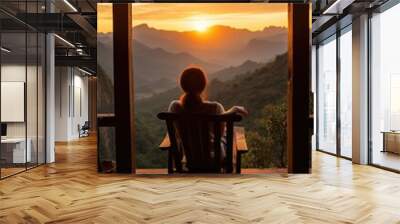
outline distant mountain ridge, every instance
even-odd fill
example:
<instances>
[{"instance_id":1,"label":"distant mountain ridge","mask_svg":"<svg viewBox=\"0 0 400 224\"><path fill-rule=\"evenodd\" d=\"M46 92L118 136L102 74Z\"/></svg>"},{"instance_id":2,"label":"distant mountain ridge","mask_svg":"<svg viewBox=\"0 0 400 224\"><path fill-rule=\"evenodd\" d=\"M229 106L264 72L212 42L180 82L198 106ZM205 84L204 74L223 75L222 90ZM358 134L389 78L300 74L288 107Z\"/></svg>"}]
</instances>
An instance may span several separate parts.
<instances>
[{"instance_id":1,"label":"distant mountain ridge","mask_svg":"<svg viewBox=\"0 0 400 224\"><path fill-rule=\"evenodd\" d=\"M242 49L239 54L245 55L245 57L258 62L267 60L267 61L272 59L277 55L287 52L287 39L286 41L287 35L285 34L286 35L279 34L281 35L277 35L270 38L258 39L256 38L249 41L245 48Z\"/></svg>"},{"instance_id":2,"label":"distant mountain ridge","mask_svg":"<svg viewBox=\"0 0 400 224\"><path fill-rule=\"evenodd\" d=\"M169 52L161 48L151 48L143 44L138 41L134 40L133 43L134 52L133 57L133 68L135 76L135 95L137 99L147 97L174 87L177 83L177 78L184 68L192 65L201 67L208 72L212 73L223 68L223 66L206 62L186 52L174 53ZM98 54L98 62L103 61L99 65L109 77L112 80L113 69L112 64L113 59L112 52L112 35L98 35L98 46L99 52L108 52L104 53Z\"/></svg>"},{"instance_id":3,"label":"distant mountain ridge","mask_svg":"<svg viewBox=\"0 0 400 224\"><path fill-rule=\"evenodd\" d=\"M241 29L233 28L228 26L216 25L209 28L205 32L189 31L180 32L156 29L151 27L146 24L142 24L134 27L134 38L147 46L154 48L162 48L170 52L178 53L179 52L189 52L196 57L211 63L222 64L229 66L236 66L242 63L246 60L252 60L258 62L266 62L274 58L277 53L281 54L287 51L287 28L281 27L267 27L259 31L252 31L245 29ZM256 49L252 48L248 49L249 44L253 39L266 41L269 40L277 45L270 51L270 45L261 45ZM263 53L253 52L256 51ZM279 50L274 49L279 48Z\"/></svg>"},{"instance_id":4,"label":"distant mountain ridge","mask_svg":"<svg viewBox=\"0 0 400 224\"><path fill-rule=\"evenodd\" d=\"M138 41L134 41L133 47L134 47L133 67L136 80L136 97L141 98L150 96L156 93L162 92L175 86L177 82L177 78L184 69L189 66L198 66L208 71L213 72L221 68L221 66L209 63L195 57L187 53L172 53L160 48L151 48L143 44Z\"/></svg>"},{"instance_id":5,"label":"distant mountain ridge","mask_svg":"<svg viewBox=\"0 0 400 224\"><path fill-rule=\"evenodd\" d=\"M238 75L249 73L250 73L261 67L265 65L264 63L260 63L249 60L247 60L242 64L238 66L231 66L218 71L209 75L209 80L217 79L221 81L226 81L230 80L234 78Z\"/></svg>"}]
</instances>

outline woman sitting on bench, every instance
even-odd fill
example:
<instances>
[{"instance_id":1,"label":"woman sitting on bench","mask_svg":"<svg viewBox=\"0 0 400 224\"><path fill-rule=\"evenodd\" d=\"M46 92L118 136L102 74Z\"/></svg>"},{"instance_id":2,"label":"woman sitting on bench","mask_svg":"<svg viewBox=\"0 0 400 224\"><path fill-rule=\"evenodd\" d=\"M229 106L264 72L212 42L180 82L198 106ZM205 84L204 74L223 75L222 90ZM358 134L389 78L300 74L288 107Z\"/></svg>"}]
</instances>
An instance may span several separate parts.
<instances>
[{"instance_id":1,"label":"woman sitting on bench","mask_svg":"<svg viewBox=\"0 0 400 224\"><path fill-rule=\"evenodd\" d=\"M207 101L205 95L205 91L207 84L207 77L205 73L199 68L194 67L190 67L185 69L180 76L179 82L182 90L184 92L181 96L179 100L175 100L171 102L169 108L169 112L178 113L194 113L214 115L218 115L226 113L236 113L242 116L248 116L248 111L244 107L240 106L235 106L226 111L221 103L214 101ZM221 160L223 160L226 155L225 148L222 144L221 151ZM225 127L221 127L224 132Z\"/></svg>"}]
</instances>

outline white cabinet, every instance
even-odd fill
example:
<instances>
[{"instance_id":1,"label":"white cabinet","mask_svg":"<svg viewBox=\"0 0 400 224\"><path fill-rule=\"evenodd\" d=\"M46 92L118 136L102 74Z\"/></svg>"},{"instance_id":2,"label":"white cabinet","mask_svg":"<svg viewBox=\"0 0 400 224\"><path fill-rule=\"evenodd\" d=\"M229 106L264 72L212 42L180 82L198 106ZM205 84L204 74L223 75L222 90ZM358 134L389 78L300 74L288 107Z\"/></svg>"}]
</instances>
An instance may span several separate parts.
<instances>
[{"instance_id":1,"label":"white cabinet","mask_svg":"<svg viewBox=\"0 0 400 224\"><path fill-rule=\"evenodd\" d=\"M18 164L22 163L31 162L32 160L32 149L31 151L32 145L32 140L28 138L25 142L25 138L8 138L6 139L2 139L1 141L2 147L5 147L12 150L12 163ZM24 146L27 144L27 147Z\"/></svg>"}]
</instances>

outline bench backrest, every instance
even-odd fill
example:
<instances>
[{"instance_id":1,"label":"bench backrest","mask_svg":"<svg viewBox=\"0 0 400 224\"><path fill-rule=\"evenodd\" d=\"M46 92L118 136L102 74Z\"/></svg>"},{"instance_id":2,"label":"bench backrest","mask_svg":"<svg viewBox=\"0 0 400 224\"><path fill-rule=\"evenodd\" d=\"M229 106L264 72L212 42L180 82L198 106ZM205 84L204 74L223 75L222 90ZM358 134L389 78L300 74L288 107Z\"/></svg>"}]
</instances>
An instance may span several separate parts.
<instances>
[{"instance_id":1,"label":"bench backrest","mask_svg":"<svg viewBox=\"0 0 400 224\"><path fill-rule=\"evenodd\" d=\"M241 121L241 116L234 114L213 115L201 114L177 113L162 112L158 114L158 118L166 121L169 136L171 144L171 149L173 153L175 165L178 172L182 169L181 159L184 152L187 164L186 165L190 172L221 172L221 168L224 168L226 172L232 172L233 140L233 132L234 122ZM226 153L226 157L223 164L221 153L221 144L225 144ZM226 128L224 132L223 128Z\"/></svg>"}]
</instances>

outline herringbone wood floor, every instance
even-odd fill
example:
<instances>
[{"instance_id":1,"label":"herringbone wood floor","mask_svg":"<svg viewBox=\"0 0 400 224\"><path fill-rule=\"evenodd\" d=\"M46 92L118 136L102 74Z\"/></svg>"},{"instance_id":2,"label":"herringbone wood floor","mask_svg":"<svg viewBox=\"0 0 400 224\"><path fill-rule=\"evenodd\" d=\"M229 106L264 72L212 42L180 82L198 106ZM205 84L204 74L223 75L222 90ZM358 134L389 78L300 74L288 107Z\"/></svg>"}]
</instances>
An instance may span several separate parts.
<instances>
[{"instance_id":1,"label":"herringbone wood floor","mask_svg":"<svg viewBox=\"0 0 400 224\"><path fill-rule=\"evenodd\" d=\"M163 175L153 176L109 175L96 173L95 139L88 138L79 142L57 145L57 163L41 167L7 179L0 182L0 223L152 223L375 223L400 223L400 175L366 166L353 165L348 161L320 153L313 153L313 173L309 175L292 175L280 174L229 176L169 176Z\"/></svg>"}]
</instances>

